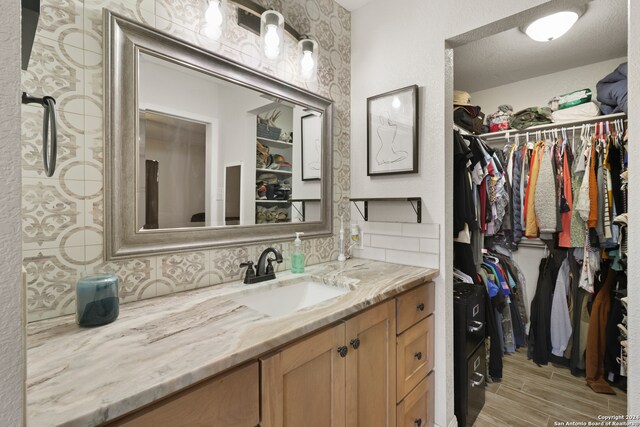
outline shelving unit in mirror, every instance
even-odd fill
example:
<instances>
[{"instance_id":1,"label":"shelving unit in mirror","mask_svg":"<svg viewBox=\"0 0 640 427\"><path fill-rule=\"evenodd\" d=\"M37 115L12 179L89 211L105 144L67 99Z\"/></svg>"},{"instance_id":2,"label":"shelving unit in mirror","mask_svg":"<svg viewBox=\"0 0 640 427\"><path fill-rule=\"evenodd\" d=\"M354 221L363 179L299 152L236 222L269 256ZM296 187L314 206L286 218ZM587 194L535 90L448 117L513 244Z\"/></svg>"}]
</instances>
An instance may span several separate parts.
<instances>
[{"instance_id":1,"label":"shelving unit in mirror","mask_svg":"<svg viewBox=\"0 0 640 427\"><path fill-rule=\"evenodd\" d=\"M292 209L290 200L292 192L293 140L293 108L275 103L271 104L273 109L257 115L256 141L256 197L255 204L256 224L273 223L285 223L292 222ZM265 132L275 137L278 133L278 139L264 137Z\"/></svg>"}]
</instances>

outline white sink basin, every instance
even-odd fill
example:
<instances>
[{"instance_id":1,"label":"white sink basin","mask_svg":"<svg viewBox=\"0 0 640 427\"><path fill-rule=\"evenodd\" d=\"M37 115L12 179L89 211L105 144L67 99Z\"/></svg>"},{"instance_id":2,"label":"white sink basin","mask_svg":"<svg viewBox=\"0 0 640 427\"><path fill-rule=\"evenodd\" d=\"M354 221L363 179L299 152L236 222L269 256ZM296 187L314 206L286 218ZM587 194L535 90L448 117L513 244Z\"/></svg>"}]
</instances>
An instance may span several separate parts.
<instances>
[{"instance_id":1,"label":"white sink basin","mask_svg":"<svg viewBox=\"0 0 640 427\"><path fill-rule=\"evenodd\" d=\"M324 283L315 281L311 279L307 279L293 283L256 291L242 297L234 298L236 302L273 317L285 315L293 313L304 308L309 307L345 294L349 292L349 289L326 285Z\"/></svg>"}]
</instances>

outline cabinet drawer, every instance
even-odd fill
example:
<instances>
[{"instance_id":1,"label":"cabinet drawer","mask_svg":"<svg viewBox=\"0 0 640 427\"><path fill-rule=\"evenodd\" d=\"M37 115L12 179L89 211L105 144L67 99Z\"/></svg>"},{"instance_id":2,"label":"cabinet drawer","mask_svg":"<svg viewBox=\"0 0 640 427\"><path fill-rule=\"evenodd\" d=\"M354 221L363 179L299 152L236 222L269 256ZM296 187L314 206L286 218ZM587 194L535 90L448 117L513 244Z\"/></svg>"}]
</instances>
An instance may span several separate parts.
<instances>
[{"instance_id":1,"label":"cabinet drawer","mask_svg":"<svg viewBox=\"0 0 640 427\"><path fill-rule=\"evenodd\" d=\"M397 337L397 401L402 400L407 394L411 390L422 381L433 368L434 364L433 355L434 335L434 316L432 315L421 321Z\"/></svg>"},{"instance_id":2,"label":"cabinet drawer","mask_svg":"<svg viewBox=\"0 0 640 427\"><path fill-rule=\"evenodd\" d=\"M401 333L419 321L425 318L434 311L435 290L434 283L430 282L408 292L396 297L397 325L397 334Z\"/></svg>"},{"instance_id":3,"label":"cabinet drawer","mask_svg":"<svg viewBox=\"0 0 640 427\"><path fill-rule=\"evenodd\" d=\"M434 375L432 372L429 376L421 381L416 388L411 391L403 401L398 404L397 409L397 427L430 427L434 425L434 417L433 408L434 396L433 392L434 388Z\"/></svg>"},{"instance_id":4,"label":"cabinet drawer","mask_svg":"<svg viewBox=\"0 0 640 427\"><path fill-rule=\"evenodd\" d=\"M178 426L201 427L254 427L259 424L259 377L258 362L249 365L202 382L148 407L114 422L109 426L146 427L174 427Z\"/></svg>"}]
</instances>

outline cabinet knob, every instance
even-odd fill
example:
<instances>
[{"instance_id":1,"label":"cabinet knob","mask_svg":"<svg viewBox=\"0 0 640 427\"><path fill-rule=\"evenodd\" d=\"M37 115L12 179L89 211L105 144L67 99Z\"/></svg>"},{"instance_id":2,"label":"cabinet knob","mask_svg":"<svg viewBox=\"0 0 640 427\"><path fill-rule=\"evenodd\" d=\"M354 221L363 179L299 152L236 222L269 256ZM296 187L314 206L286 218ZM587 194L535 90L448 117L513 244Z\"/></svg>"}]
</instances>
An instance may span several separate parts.
<instances>
[{"instance_id":1,"label":"cabinet knob","mask_svg":"<svg viewBox=\"0 0 640 427\"><path fill-rule=\"evenodd\" d=\"M347 346L339 346L337 350L340 356L344 358L347 354L348 353L348 349Z\"/></svg>"},{"instance_id":2,"label":"cabinet knob","mask_svg":"<svg viewBox=\"0 0 640 427\"><path fill-rule=\"evenodd\" d=\"M359 348L360 344L360 342L359 338L355 338L350 341L350 344L354 350Z\"/></svg>"},{"instance_id":3,"label":"cabinet knob","mask_svg":"<svg viewBox=\"0 0 640 427\"><path fill-rule=\"evenodd\" d=\"M422 420L421 418L417 418L414 422L415 425L419 427L422 425Z\"/></svg>"},{"instance_id":4,"label":"cabinet knob","mask_svg":"<svg viewBox=\"0 0 640 427\"><path fill-rule=\"evenodd\" d=\"M420 303L417 307L417 310L422 311L424 311L425 307L424 303Z\"/></svg>"},{"instance_id":5,"label":"cabinet knob","mask_svg":"<svg viewBox=\"0 0 640 427\"><path fill-rule=\"evenodd\" d=\"M421 360L422 358L422 353L420 352L416 352L414 355L414 356L417 360Z\"/></svg>"}]
</instances>

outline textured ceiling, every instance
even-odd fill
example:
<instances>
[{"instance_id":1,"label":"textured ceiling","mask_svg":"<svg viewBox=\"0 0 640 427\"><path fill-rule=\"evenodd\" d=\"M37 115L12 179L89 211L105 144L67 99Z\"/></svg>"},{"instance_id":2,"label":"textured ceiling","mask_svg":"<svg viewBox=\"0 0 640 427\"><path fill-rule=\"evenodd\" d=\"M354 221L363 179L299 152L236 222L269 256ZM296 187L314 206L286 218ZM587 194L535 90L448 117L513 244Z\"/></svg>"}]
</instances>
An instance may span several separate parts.
<instances>
[{"instance_id":1,"label":"textured ceiling","mask_svg":"<svg viewBox=\"0 0 640 427\"><path fill-rule=\"evenodd\" d=\"M373 0L336 0L336 2L346 9L350 11L352 11L361 7L366 4L371 2Z\"/></svg>"},{"instance_id":2,"label":"textured ceiling","mask_svg":"<svg viewBox=\"0 0 640 427\"><path fill-rule=\"evenodd\" d=\"M454 55L455 88L471 92L487 89L542 75L560 71L610 59L627 56L627 0L594 0L589 2L587 10L570 31L560 38L546 43L535 42L516 28L455 48ZM529 23L521 22L523 27Z\"/></svg>"}]
</instances>

